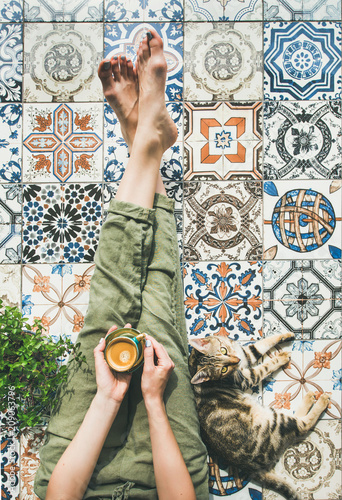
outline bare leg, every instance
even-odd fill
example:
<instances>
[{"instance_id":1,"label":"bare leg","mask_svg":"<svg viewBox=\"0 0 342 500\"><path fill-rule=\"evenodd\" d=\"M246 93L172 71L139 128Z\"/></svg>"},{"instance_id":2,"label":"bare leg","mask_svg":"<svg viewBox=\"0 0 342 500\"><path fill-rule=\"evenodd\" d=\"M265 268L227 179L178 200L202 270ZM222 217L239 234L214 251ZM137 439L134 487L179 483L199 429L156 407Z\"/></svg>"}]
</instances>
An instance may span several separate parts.
<instances>
[{"instance_id":1,"label":"bare leg","mask_svg":"<svg viewBox=\"0 0 342 500\"><path fill-rule=\"evenodd\" d=\"M128 145L129 152L131 152L135 136L138 123L139 104L138 100L139 94L138 73L140 71L133 67L133 63L121 57L119 58L114 58L110 61L102 61L99 67L98 73L102 83L105 97L119 119L123 137ZM158 71L157 67L152 67L165 63L164 57L158 53L162 47L162 43L160 37L153 31L153 40L149 43L147 37L139 46L137 67L139 67L139 58L141 65L141 70L146 75L145 79L149 77L154 79L154 71ZM158 174L155 188L155 192L166 195L165 188L158 168ZM149 59L151 59L150 68L145 68ZM150 43L152 46L152 54L150 48ZM119 192L119 200L122 193ZM134 203L139 203L136 199ZM162 106L165 107L165 101Z\"/></svg>"}]
</instances>

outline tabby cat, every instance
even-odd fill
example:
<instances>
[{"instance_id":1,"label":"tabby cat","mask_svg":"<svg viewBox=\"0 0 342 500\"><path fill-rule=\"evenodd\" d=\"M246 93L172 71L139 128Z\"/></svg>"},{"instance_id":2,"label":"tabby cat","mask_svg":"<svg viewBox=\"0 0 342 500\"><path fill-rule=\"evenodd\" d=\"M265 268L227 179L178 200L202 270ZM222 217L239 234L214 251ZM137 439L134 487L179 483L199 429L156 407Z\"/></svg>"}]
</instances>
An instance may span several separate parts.
<instances>
[{"instance_id":1,"label":"tabby cat","mask_svg":"<svg viewBox=\"0 0 342 500\"><path fill-rule=\"evenodd\" d=\"M189 366L193 384L203 440L211 456L223 461L234 468L238 467L243 475L248 476L270 489L277 491L289 500L300 500L297 493L280 477L272 470L285 447L312 428L328 405L331 396L327 393L323 393L314 405L315 397L313 392L308 392L293 417L269 407L263 407L250 395L242 392L256 385L277 369L288 364L290 360L290 352L281 351L257 364L258 359L279 343L294 339L292 332L269 337L243 347L225 336L212 336L190 340L190 344L194 347L189 358ZM217 462L214 474L220 484ZM237 477L236 484L241 486L241 481Z\"/></svg>"}]
</instances>

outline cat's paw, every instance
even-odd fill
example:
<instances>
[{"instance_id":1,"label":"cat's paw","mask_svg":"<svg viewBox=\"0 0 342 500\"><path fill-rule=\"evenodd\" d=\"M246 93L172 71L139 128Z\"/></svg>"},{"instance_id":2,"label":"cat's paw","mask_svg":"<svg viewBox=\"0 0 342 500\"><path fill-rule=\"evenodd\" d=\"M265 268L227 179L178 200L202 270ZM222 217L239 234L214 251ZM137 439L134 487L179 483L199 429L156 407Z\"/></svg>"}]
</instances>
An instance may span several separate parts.
<instances>
[{"instance_id":1,"label":"cat's paw","mask_svg":"<svg viewBox=\"0 0 342 500\"><path fill-rule=\"evenodd\" d=\"M332 396L331 393L324 392L318 396L318 399L316 404L321 406L322 407L322 411L326 409L330 406L331 396Z\"/></svg>"},{"instance_id":2,"label":"cat's paw","mask_svg":"<svg viewBox=\"0 0 342 500\"><path fill-rule=\"evenodd\" d=\"M280 341L282 342L291 341L289 340L294 340L295 338L295 334L291 332L288 332L283 334L282 333Z\"/></svg>"},{"instance_id":3,"label":"cat's paw","mask_svg":"<svg viewBox=\"0 0 342 500\"><path fill-rule=\"evenodd\" d=\"M314 391L308 391L305 396L304 399L304 401L308 407L311 407L314 403L316 400L315 394Z\"/></svg>"},{"instance_id":4,"label":"cat's paw","mask_svg":"<svg viewBox=\"0 0 342 500\"><path fill-rule=\"evenodd\" d=\"M278 361L280 366L285 367L291 367L289 366L285 366L288 365L290 363L291 359L291 353L288 351L281 351L276 354L277 361Z\"/></svg>"}]
</instances>

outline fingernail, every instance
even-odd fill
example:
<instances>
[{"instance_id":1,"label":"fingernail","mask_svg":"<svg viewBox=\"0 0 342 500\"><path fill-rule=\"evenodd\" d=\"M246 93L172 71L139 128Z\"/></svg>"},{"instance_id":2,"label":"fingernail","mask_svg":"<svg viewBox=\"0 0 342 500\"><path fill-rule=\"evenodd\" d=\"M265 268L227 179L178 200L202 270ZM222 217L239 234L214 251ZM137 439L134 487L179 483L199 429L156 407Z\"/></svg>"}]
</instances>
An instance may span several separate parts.
<instances>
[{"instance_id":1,"label":"fingernail","mask_svg":"<svg viewBox=\"0 0 342 500\"><path fill-rule=\"evenodd\" d=\"M145 346L146 348L151 346L151 342L148 338L145 343Z\"/></svg>"},{"instance_id":2,"label":"fingernail","mask_svg":"<svg viewBox=\"0 0 342 500\"><path fill-rule=\"evenodd\" d=\"M149 41L150 40L153 38L152 33L148 31L146 34L146 35Z\"/></svg>"},{"instance_id":3,"label":"fingernail","mask_svg":"<svg viewBox=\"0 0 342 500\"><path fill-rule=\"evenodd\" d=\"M126 58L125 56L121 56L121 60L123 61L127 59Z\"/></svg>"},{"instance_id":4,"label":"fingernail","mask_svg":"<svg viewBox=\"0 0 342 500\"><path fill-rule=\"evenodd\" d=\"M99 344L105 339L103 338L102 337L99 341Z\"/></svg>"},{"instance_id":5,"label":"fingernail","mask_svg":"<svg viewBox=\"0 0 342 500\"><path fill-rule=\"evenodd\" d=\"M111 65L110 61L105 61L103 65L103 69L106 70L108 70L111 66Z\"/></svg>"}]
</instances>

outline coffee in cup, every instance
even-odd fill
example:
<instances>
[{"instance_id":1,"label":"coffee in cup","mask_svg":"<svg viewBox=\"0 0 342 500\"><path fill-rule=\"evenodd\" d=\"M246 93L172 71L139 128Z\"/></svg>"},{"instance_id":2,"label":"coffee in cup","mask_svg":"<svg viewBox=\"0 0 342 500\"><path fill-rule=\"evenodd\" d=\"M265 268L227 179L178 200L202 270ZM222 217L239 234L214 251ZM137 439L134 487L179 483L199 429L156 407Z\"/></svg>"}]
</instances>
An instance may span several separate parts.
<instances>
[{"instance_id":1,"label":"coffee in cup","mask_svg":"<svg viewBox=\"0 0 342 500\"><path fill-rule=\"evenodd\" d=\"M105 358L109 366L114 370L120 372L129 372L133 371L140 366L143 361L143 348L145 341L145 334L139 332L139 331L132 328L124 328L116 330L107 336L106 339Z\"/></svg>"}]
</instances>

